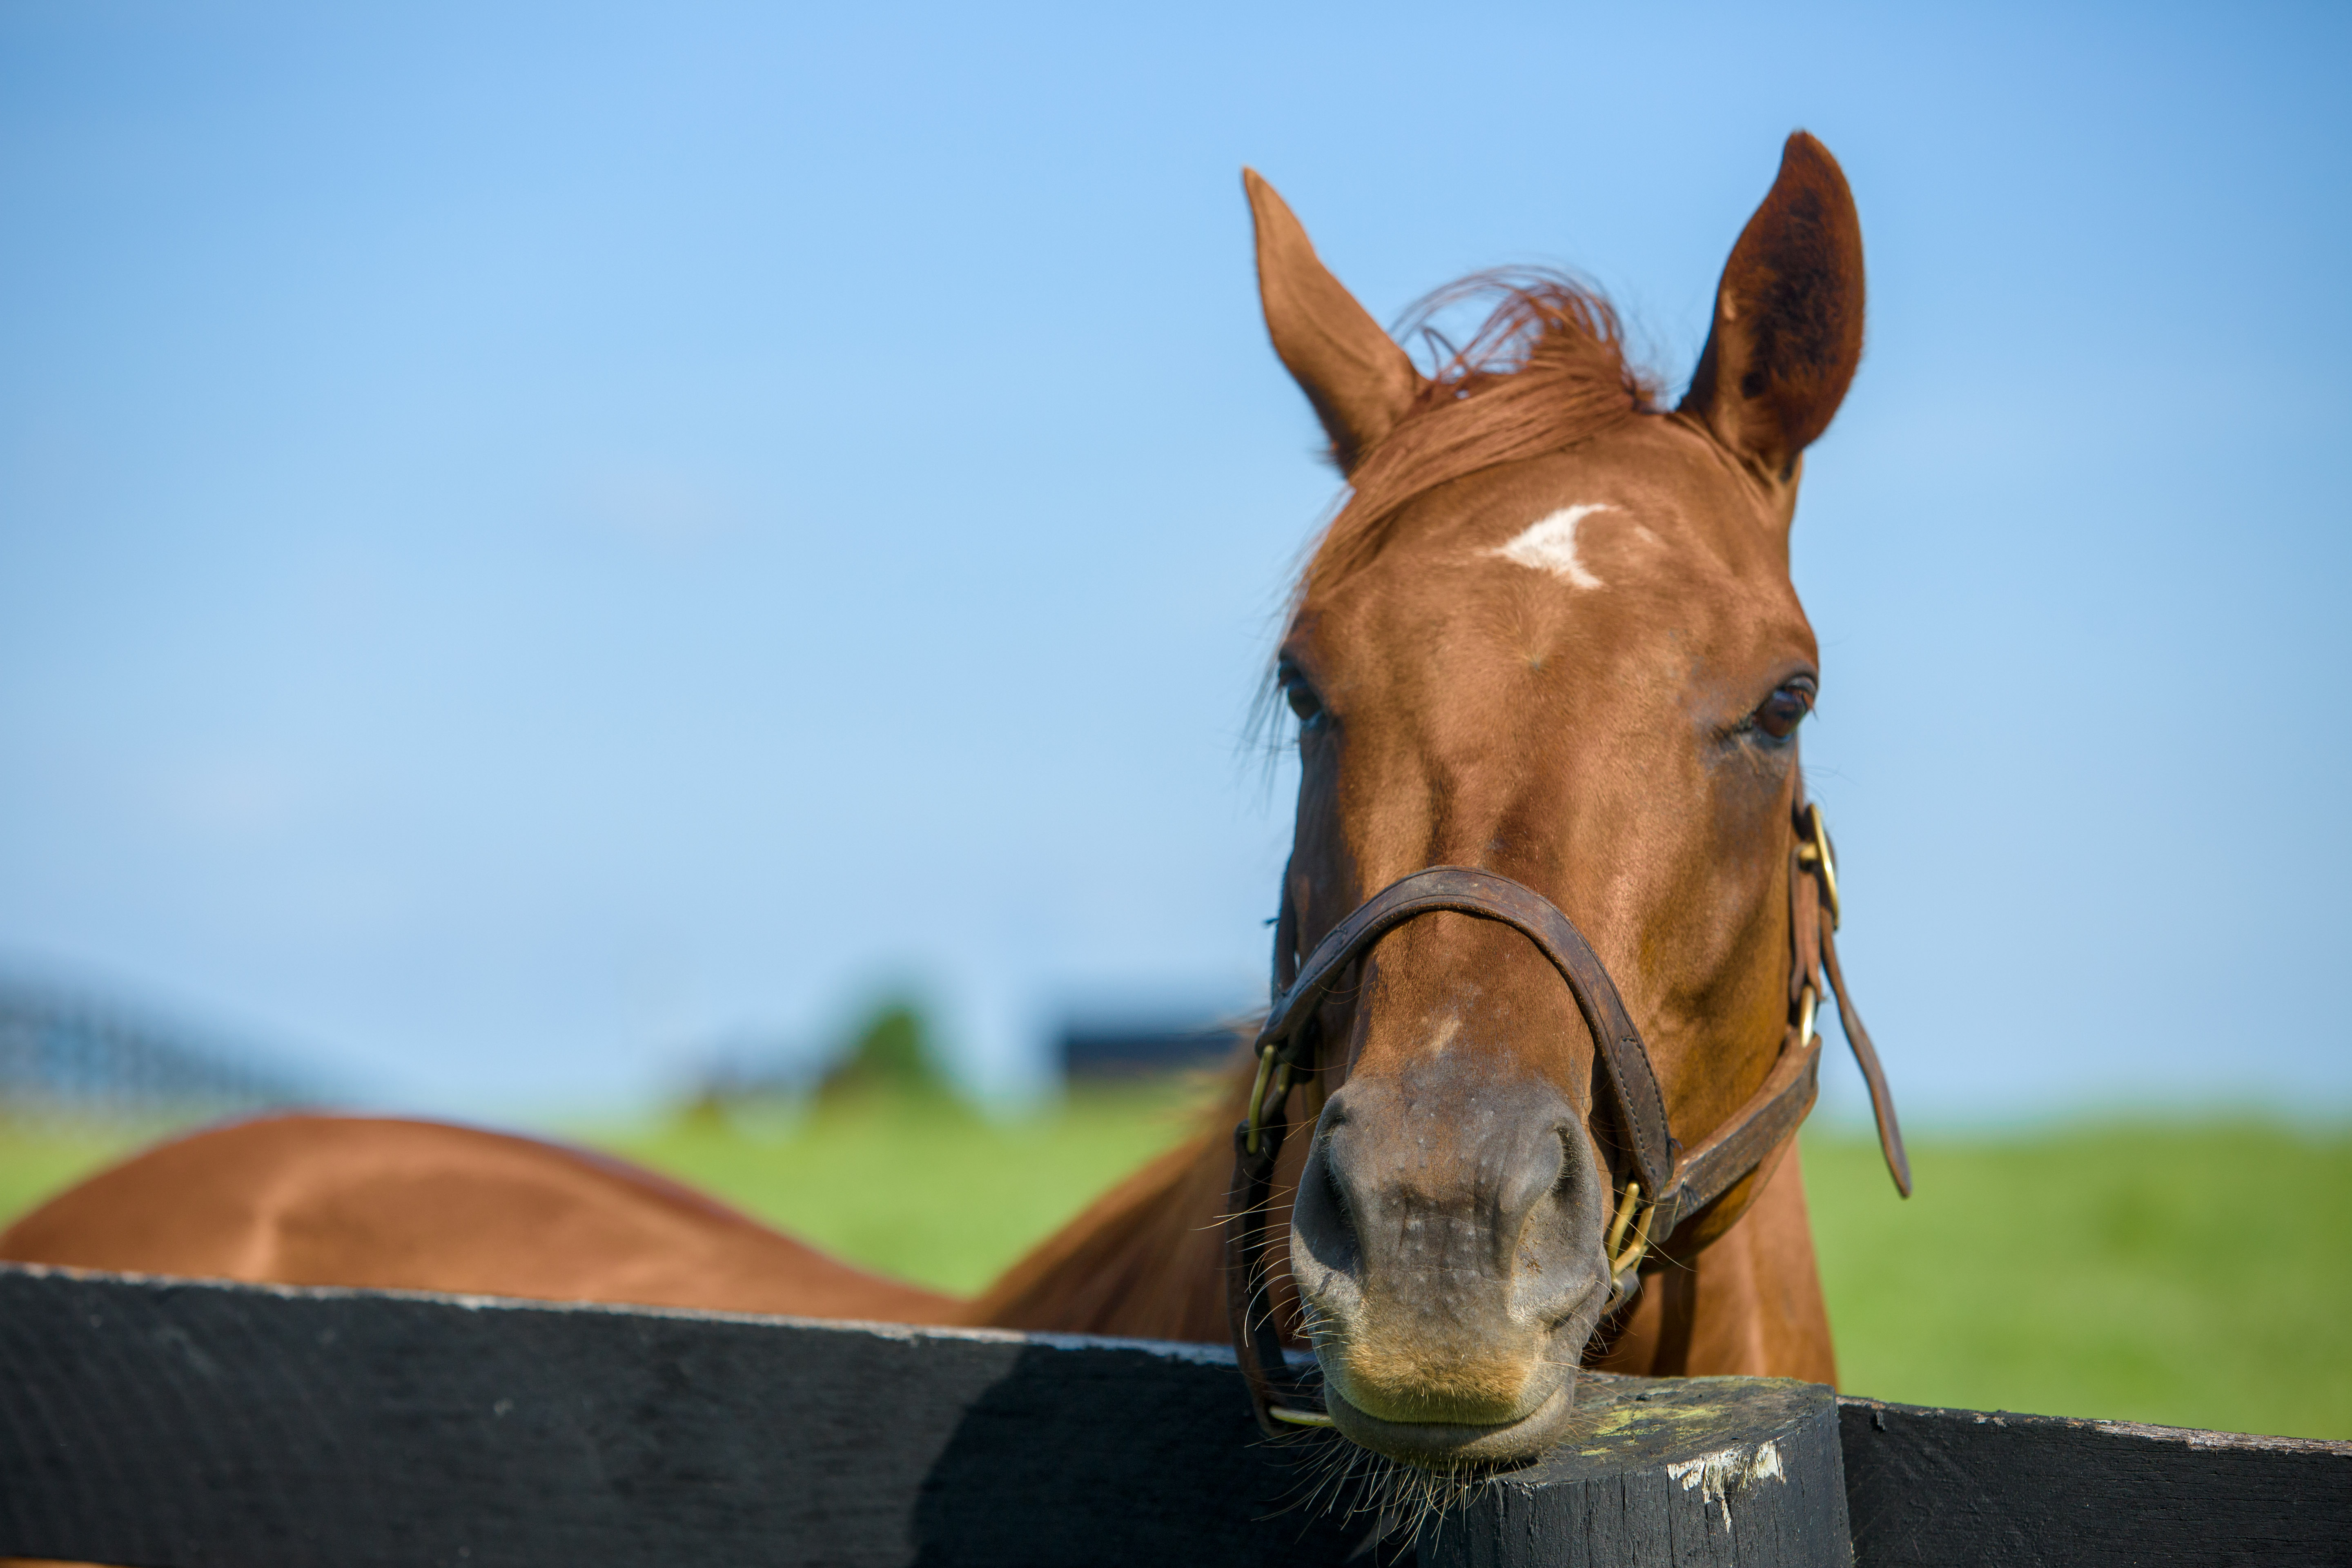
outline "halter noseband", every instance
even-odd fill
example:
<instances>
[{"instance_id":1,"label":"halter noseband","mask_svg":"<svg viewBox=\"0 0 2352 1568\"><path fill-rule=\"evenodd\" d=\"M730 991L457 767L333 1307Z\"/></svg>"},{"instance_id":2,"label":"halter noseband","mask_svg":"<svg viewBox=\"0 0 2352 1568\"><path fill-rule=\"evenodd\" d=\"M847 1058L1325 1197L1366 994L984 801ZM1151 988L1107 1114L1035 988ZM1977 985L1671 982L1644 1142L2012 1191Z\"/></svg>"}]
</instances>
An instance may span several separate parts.
<instances>
[{"instance_id":1,"label":"halter noseband","mask_svg":"<svg viewBox=\"0 0 2352 1568\"><path fill-rule=\"evenodd\" d=\"M1258 1064L1244 1121L1234 1131L1235 1161L1225 1219L1227 1311L1235 1352L1259 1426L1271 1436L1289 1426L1329 1426L1331 1417L1318 1410L1278 1402L1275 1378L1289 1381L1271 1301L1265 1300L1264 1255L1273 1175L1287 1127L1286 1109L1296 1077L1313 1068L1318 1044L1315 1019L1329 991L1385 933L1423 914L1447 910L1502 922L1525 935L1566 982L1595 1044L1630 1168L1603 1240L1613 1287L1603 1318L1622 1309L1639 1289L1641 1265L1683 1225L1759 1169L1796 1130L1815 1101L1822 1042L1813 1026L1825 977L1849 1044L1868 1083L1882 1151L1899 1191L1907 1198L1912 1183L1892 1099L1871 1039L1852 1005L1833 945L1840 912L1834 854L1819 807L1800 802L1793 812L1789 1020L1777 1060L1762 1084L1739 1110L1687 1152L1671 1135L1664 1101L1642 1038L1597 952L1564 913L1537 891L1494 872L1454 867L1426 868L1393 882L1360 905L1326 935L1302 966L1297 961L1297 919L1286 878L1276 936L1274 1002L1255 1043Z\"/></svg>"}]
</instances>

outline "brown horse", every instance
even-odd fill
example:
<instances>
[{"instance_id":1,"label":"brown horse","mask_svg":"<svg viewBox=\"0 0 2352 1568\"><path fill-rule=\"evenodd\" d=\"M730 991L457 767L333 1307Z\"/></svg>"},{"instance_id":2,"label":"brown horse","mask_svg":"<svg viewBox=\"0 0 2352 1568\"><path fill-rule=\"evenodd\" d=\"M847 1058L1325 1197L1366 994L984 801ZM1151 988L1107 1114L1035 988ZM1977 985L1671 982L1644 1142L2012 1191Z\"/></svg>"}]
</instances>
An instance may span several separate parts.
<instances>
[{"instance_id":1,"label":"brown horse","mask_svg":"<svg viewBox=\"0 0 2352 1568\"><path fill-rule=\"evenodd\" d=\"M1724 270L1710 336L1681 405L1664 411L1625 360L1606 305L1557 279L1509 284L1486 329L1428 377L1320 264L1297 222L1265 182L1247 174L1265 311L1276 349L1315 407L1352 492L1306 570L1276 666L1303 758L1284 940L1303 953L1374 890L1427 866L1482 868L1538 889L1587 933L1646 1039L1673 1128L1691 1139L1727 1121L1811 1024L1794 1024L1796 733L1818 691L1817 647L1789 576L1789 538L1803 450L1828 425L1858 363L1864 293L1859 229L1844 179L1824 148L1801 132ZM1557 1436L1580 1363L1645 1373L1768 1373L1832 1382L1835 1371L1793 1141L1653 1248L1633 1305L1612 1310L1608 1228L1625 1162L1600 1092L1595 1040L1557 972L1520 933L1495 921L1436 912L1388 933L1319 1013L1321 1050L1276 1173L1272 1310L1320 1356L1333 1417L1358 1442L1412 1461L1528 1456ZM316 1117L270 1119L202 1133L145 1153L57 1198L0 1236L0 1258L105 1269L1213 1340L1228 1328L1219 1226L1246 1072L1206 1134L1140 1170L968 1303L863 1274L653 1175L571 1149L442 1125Z\"/></svg>"}]
</instances>

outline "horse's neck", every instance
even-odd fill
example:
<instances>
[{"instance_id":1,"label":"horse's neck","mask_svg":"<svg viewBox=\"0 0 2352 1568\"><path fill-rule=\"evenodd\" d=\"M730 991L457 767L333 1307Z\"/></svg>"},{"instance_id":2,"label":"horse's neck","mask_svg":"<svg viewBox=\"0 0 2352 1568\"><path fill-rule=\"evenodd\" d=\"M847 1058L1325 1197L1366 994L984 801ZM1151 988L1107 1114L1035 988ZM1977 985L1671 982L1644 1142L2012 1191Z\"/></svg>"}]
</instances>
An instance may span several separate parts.
<instances>
[{"instance_id":1,"label":"horse's neck","mask_svg":"<svg viewBox=\"0 0 2352 1568\"><path fill-rule=\"evenodd\" d=\"M1250 1074L1244 1069L1228 1088L1202 1133L1138 1171L1016 1264L973 1303L971 1321L985 1326L1220 1342L1226 1338L1222 1226L1232 1163L1230 1129L1246 1095Z\"/></svg>"}]
</instances>

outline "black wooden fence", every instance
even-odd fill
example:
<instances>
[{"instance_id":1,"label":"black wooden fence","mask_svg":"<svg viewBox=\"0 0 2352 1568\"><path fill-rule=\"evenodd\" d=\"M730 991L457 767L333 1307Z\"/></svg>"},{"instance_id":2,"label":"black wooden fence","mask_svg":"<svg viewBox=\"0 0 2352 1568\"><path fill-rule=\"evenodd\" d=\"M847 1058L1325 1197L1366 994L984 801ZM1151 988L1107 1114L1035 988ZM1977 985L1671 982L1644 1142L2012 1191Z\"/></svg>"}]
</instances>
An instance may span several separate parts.
<instances>
[{"instance_id":1,"label":"black wooden fence","mask_svg":"<svg viewBox=\"0 0 2352 1568\"><path fill-rule=\"evenodd\" d=\"M1228 1354L1219 1348L1060 1336L847 1326L777 1319L349 1290L242 1287L0 1266L0 1552L161 1568L403 1565L1064 1563L1596 1563L1900 1564L2352 1563L2352 1446L1834 1400L1826 1389L1766 1379L1594 1380L1582 1395L1576 1436L1543 1464L1475 1489L1431 1522L1373 1545L1374 1516L1318 1510L1310 1499L1342 1447L1322 1434L1269 1446L1249 1426Z\"/></svg>"}]
</instances>

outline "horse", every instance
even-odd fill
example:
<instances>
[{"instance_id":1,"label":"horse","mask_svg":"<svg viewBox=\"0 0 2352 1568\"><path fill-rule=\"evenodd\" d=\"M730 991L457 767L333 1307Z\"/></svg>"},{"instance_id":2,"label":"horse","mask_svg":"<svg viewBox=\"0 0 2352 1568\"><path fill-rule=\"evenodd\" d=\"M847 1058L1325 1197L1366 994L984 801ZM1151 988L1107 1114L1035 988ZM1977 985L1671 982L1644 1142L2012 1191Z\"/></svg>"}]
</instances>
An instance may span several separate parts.
<instances>
[{"instance_id":1,"label":"horse","mask_svg":"<svg viewBox=\"0 0 2352 1568\"><path fill-rule=\"evenodd\" d=\"M408 1121L290 1114L205 1131L140 1154L57 1197L0 1234L0 1258L88 1268L294 1284L391 1288L1184 1340L1312 1345L1325 1408L1259 1405L1412 1467L1515 1463L1543 1452L1566 1430L1579 1371L1837 1379L1793 1131L1811 1101L1822 961L1872 1081L1898 1184L1908 1187L1890 1111L1834 967L1834 863L1802 788L1796 741L1822 683L1817 643L1789 576L1789 544L1804 454L1841 405L1863 348L1864 279L1859 223L1845 178L1823 145L1800 131L1727 261L1689 391L1670 409L1632 362L1606 300L1549 273L1474 279L1500 299L1482 329L1424 372L1332 275L1275 188L1245 170L1264 314L1274 348L1318 416L1348 489L1298 579L1268 686L1295 719L1301 777L1276 935L1277 1016L1311 1021L1235 1068L1205 1131L1137 1171L968 1301L862 1272L648 1172L577 1150L479 1130ZM1657 1198L1681 1149L1668 1125L1714 1149L1735 1131L1749 1153L1678 1208ZM1486 888L1370 931L1354 917L1433 868ZM1236 1136L1259 1182L1237 1215Z\"/></svg>"}]
</instances>

